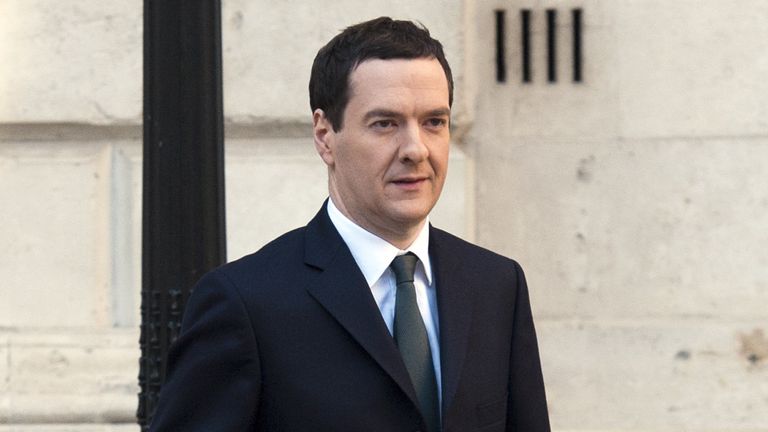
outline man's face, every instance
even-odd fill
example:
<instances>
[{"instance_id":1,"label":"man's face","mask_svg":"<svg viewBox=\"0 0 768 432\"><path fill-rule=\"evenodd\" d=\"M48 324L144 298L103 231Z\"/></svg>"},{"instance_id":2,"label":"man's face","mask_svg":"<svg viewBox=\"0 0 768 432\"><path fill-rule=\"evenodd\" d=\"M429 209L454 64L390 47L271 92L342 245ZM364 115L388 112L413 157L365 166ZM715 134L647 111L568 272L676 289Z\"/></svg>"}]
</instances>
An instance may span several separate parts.
<instances>
[{"instance_id":1,"label":"man's face","mask_svg":"<svg viewBox=\"0 0 768 432\"><path fill-rule=\"evenodd\" d=\"M446 177L450 137L449 130L450 110L447 78L439 62L434 59L401 59L383 60L366 60L351 72L349 87L350 98L343 115L343 127L335 132L320 109L314 112L315 142L318 151L329 168L329 185L331 197L342 212L365 229L387 239L419 227L435 204L440 194Z\"/></svg>"}]
</instances>

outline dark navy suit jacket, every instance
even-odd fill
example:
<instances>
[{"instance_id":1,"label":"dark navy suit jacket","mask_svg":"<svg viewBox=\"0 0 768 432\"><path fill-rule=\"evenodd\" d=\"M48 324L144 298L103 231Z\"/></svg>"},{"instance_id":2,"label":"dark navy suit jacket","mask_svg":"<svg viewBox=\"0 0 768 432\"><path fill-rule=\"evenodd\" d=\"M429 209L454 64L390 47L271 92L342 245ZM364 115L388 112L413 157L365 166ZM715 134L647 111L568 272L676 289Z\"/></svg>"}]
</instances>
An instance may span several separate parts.
<instances>
[{"instance_id":1,"label":"dark navy suit jacket","mask_svg":"<svg viewBox=\"0 0 768 432\"><path fill-rule=\"evenodd\" d=\"M415 431L425 428L408 374L363 276L323 207L307 226L281 236L257 252L215 270L203 277L195 288L186 308L181 333L170 351L167 377L150 431L386 432ZM430 251L437 290L442 377L442 431L498 431L543 432L550 430L540 362L526 284L522 270L516 262L466 242L443 231L430 227Z\"/></svg>"}]
</instances>

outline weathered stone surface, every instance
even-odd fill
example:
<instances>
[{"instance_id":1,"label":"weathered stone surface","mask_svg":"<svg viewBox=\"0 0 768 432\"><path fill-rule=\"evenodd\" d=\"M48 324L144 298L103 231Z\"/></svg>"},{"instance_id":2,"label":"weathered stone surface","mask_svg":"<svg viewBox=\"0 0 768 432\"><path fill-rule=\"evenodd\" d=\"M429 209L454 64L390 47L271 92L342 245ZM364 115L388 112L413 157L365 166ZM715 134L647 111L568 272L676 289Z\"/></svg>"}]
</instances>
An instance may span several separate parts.
<instances>
[{"instance_id":1,"label":"weathered stone surface","mask_svg":"<svg viewBox=\"0 0 768 432\"><path fill-rule=\"evenodd\" d=\"M8 397L8 389L10 378L10 349L7 335L3 334L0 334L0 425L7 423L7 418L10 410L9 409L10 401Z\"/></svg>"},{"instance_id":2,"label":"weathered stone surface","mask_svg":"<svg viewBox=\"0 0 768 432\"><path fill-rule=\"evenodd\" d=\"M526 270L538 327L554 431L755 431L768 429L768 366L765 361L768 290L768 230L768 188L763 178L768 166L765 89L765 27L759 23L766 5L749 0L722 12L722 2L591 1L550 4L534 1L478 2L476 15L478 104L466 143L476 168L476 233L479 243L520 260ZM543 78L545 56L544 15L547 7L558 10L560 77L568 63L568 13L573 6L584 8L585 83L577 85L562 80L550 85ZM534 15L533 54L534 82L520 83L519 8L530 8ZM507 10L509 82L495 81L493 8Z\"/></svg>"},{"instance_id":3,"label":"weathered stone surface","mask_svg":"<svg viewBox=\"0 0 768 432\"><path fill-rule=\"evenodd\" d=\"M83 0L69 1L64 7L51 0L6 0L0 6L0 41L14 41L0 44L0 57L13 60L0 66L0 121L13 123L26 122L75 122L109 124L136 123L141 121L141 96L142 10L140 2L126 2ZM316 3L299 0L275 3L233 0L223 2L224 72L226 110L228 118L237 123L262 123L303 120L309 112L306 88L312 60L318 49L341 29L353 23L383 15L422 21L445 45L454 70L454 77L459 88L465 79L463 4L459 1L415 3L404 1L368 5L364 10L352 2ZM457 119L462 117L469 103L460 93L455 107Z\"/></svg>"},{"instance_id":4,"label":"weathered stone surface","mask_svg":"<svg viewBox=\"0 0 768 432\"><path fill-rule=\"evenodd\" d=\"M765 318L768 296L768 229L768 184L763 180L768 167L768 140L672 139L655 141L591 142L531 140L512 146L499 146L494 157L484 157L476 163L484 167L478 179L478 241L522 261L542 316L566 318L639 319L666 317L720 317L724 319Z\"/></svg>"},{"instance_id":5,"label":"weathered stone surface","mask_svg":"<svg viewBox=\"0 0 768 432\"><path fill-rule=\"evenodd\" d=\"M658 0L635 1L625 0L615 3L615 35L619 69L617 73L621 90L619 107L622 134L626 136L743 136L768 134L768 80L768 27L764 24L768 13L768 3L760 0L741 0L726 7L723 2L715 0L688 0L669 2Z\"/></svg>"},{"instance_id":6,"label":"weathered stone surface","mask_svg":"<svg viewBox=\"0 0 768 432\"><path fill-rule=\"evenodd\" d=\"M649 1L559 1L555 3L521 0L510 3L487 0L478 3L475 21L477 33L476 61L479 86L478 115L504 127L488 131L474 130L472 134L482 134L483 140L503 142L515 137L599 137L730 136L754 136L768 133L768 84L763 78L768 72L768 30L763 19L768 13L768 4L759 0L741 0L737 6L725 8L718 0ZM571 83L571 33L570 10L575 7L583 8L584 28L583 34L584 82L577 84ZM507 10L507 59L509 74L507 83L495 83L495 30L492 12L494 8ZM521 83L521 44L519 11L522 7L532 10L532 83ZM558 82L546 82L546 11L549 7L558 11L557 46Z\"/></svg>"},{"instance_id":7,"label":"weathered stone surface","mask_svg":"<svg viewBox=\"0 0 768 432\"><path fill-rule=\"evenodd\" d=\"M141 319L140 312L142 225L142 177L143 173L142 158L142 144L137 141L119 141L113 143L110 149L110 161L109 170L110 174L109 203L110 215L109 219L110 229L109 243L111 260L110 276L111 322L112 326L135 328L140 324Z\"/></svg>"},{"instance_id":8,"label":"weathered stone surface","mask_svg":"<svg viewBox=\"0 0 768 432\"><path fill-rule=\"evenodd\" d=\"M37 122L136 123L141 119L142 33L142 7L139 1L123 1L75 0L64 2L52 0L3 0L0 4L0 58L5 59L0 64L0 122L18 123Z\"/></svg>"},{"instance_id":9,"label":"weathered stone surface","mask_svg":"<svg viewBox=\"0 0 768 432\"><path fill-rule=\"evenodd\" d=\"M768 358L753 359L744 349L743 335L753 335L756 329L766 329L768 321L724 321L692 319L688 320L588 322L539 320L538 329L553 430L650 431L759 431L768 428ZM768 349L768 340L763 342Z\"/></svg>"},{"instance_id":10,"label":"weathered stone surface","mask_svg":"<svg viewBox=\"0 0 768 432\"><path fill-rule=\"evenodd\" d=\"M478 2L474 23L477 41L474 48L476 73L475 79L479 83L474 125L471 134L479 146L502 146L519 137L581 137L585 136L610 137L619 133L618 108L617 46L615 34L617 30L612 25L614 2L592 0L545 2L530 0L507 2L486 0ZM583 8L583 82L574 83L572 72L572 31L571 12L573 8ZM507 82L496 82L495 20L493 10L506 11L506 46ZM546 10L551 8L557 12L557 82L547 82ZM531 60L532 82L522 83L522 43L520 9L531 10Z\"/></svg>"},{"instance_id":11,"label":"weathered stone surface","mask_svg":"<svg viewBox=\"0 0 768 432\"><path fill-rule=\"evenodd\" d=\"M4 378L3 403L0 407L0 418L7 424L62 423L117 423L133 421L137 404L138 385L137 381L139 352L138 343L138 333L137 329L123 330L104 330L41 332L31 331L4 333L6 356L3 360L7 368Z\"/></svg>"},{"instance_id":12,"label":"weathered stone surface","mask_svg":"<svg viewBox=\"0 0 768 432\"><path fill-rule=\"evenodd\" d=\"M79 326L102 325L109 321L108 297L109 267L107 243L108 233L107 198L109 183L107 176L108 154L104 145L93 143L16 142L0 144L0 195L3 229L0 235L0 269L4 282L0 286L0 326Z\"/></svg>"},{"instance_id":13,"label":"weathered stone surface","mask_svg":"<svg viewBox=\"0 0 768 432\"><path fill-rule=\"evenodd\" d=\"M449 162L448 176L441 196L430 217L430 222L435 226L470 241L474 241L474 167L473 162L466 154L463 147L456 144L452 144Z\"/></svg>"},{"instance_id":14,"label":"weathered stone surface","mask_svg":"<svg viewBox=\"0 0 768 432\"><path fill-rule=\"evenodd\" d=\"M315 153L310 138L304 139L281 139L253 141L245 140L229 141L226 150L227 226L228 256L232 259L251 253L281 234L304 225L312 218L327 194L326 174L323 163Z\"/></svg>"},{"instance_id":15,"label":"weathered stone surface","mask_svg":"<svg viewBox=\"0 0 768 432\"><path fill-rule=\"evenodd\" d=\"M0 432L140 432L139 426L135 424L93 424L81 423L79 424L28 424L0 425Z\"/></svg>"}]
</instances>

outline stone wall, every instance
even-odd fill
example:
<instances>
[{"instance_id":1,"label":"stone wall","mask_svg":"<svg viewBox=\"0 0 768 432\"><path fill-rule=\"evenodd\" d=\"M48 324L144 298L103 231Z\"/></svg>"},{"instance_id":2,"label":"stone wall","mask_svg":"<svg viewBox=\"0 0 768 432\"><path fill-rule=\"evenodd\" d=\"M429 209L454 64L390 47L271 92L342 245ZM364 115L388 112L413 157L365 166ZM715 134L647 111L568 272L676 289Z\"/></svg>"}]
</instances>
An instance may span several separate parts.
<instances>
[{"instance_id":1,"label":"stone wall","mask_svg":"<svg viewBox=\"0 0 768 432\"><path fill-rule=\"evenodd\" d=\"M478 242L520 259L527 272L538 325L553 425L558 430L768 430L768 241L768 84L763 78L768 72L768 4L760 1L566 1L478 2L475 24L479 88L473 126L467 138L476 167L476 233ZM533 82L523 85L513 67L507 84L493 82L493 20L487 9L506 8L511 26L517 24L519 8L531 8L533 19ZM570 9L578 6L584 10L584 82L570 81ZM551 7L558 9L560 70L556 84L545 81L545 9ZM510 58L519 59L519 32L509 32Z\"/></svg>"},{"instance_id":2,"label":"stone wall","mask_svg":"<svg viewBox=\"0 0 768 432\"><path fill-rule=\"evenodd\" d=\"M435 224L519 260L527 272L537 322L553 426L558 431L768 431L768 183L768 43L768 4L760 0L678 0L448 1L336 2L224 0L223 4L228 252L231 260L250 252L282 232L303 224L316 212L326 192L324 167L312 150L307 89L310 63L317 49L345 25L381 15L421 20L446 46L456 79L455 128L448 187L433 217ZM141 1L51 0L0 0L0 257L0 421L0 431L131 431L137 396L140 270L142 5ZM584 10L584 82L569 81L570 9ZM558 82L545 82L545 11L549 7L558 11ZM533 82L521 83L519 10L532 12ZM506 10L508 81L495 81L494 10Z\"/></svg>"}]
</instances>

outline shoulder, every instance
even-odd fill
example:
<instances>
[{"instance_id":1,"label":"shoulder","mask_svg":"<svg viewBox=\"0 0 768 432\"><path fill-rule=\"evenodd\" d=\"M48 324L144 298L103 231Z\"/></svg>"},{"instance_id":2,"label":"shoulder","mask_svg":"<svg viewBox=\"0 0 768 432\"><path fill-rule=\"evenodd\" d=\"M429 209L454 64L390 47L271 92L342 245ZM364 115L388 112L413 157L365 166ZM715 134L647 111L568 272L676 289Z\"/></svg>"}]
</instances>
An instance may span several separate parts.
<instances>
[{"instance_id":1,"label":"shoulder","mask_svg":"<svg viewBox=\"0 0 768 432\"><path fill-rule=\"evenodd\" d=\"M225 264L215 269L202 279L211 278L224 280L233 287L253 287L270 280L281 279L287 274L295 274L303 268L304 238L306 227L302 227L288 232L273 240L255 252Z\"/></svg>"},{"instance_id":2,"label":"shoulder","mask_svg":"<svg viewBox=\"0 0 768 432\"><path fill-rule=\"evenodd\" d=\"M472 267L493 272L504 271L514 274L522 273L522 269L517 261L480 246L476 245L447 232L431 226L430 237L431 246L437 254L451 256L464 262L472 265Z\"/></svg>"},{"instance_id":3,"label":"shoulder","mask_svg":"<svg viewBox=\"0 0 768 432\"><path fill-rule=\"evenodd\" d=\"M300 258L303 252L304 238L306 227L301 227L288 232L274 239L256 251L223 265L220 270L229 273L231 272L236 273L253 269L254 266L261 266L278 262L284 262L287 258L295 255Z\"/></svg>"},{"instance_id":4,"label":"shoulder","mask_svg":"<svg viewBox=\"0 0 768 432\"><path fill-rule=\"evenodd\" d=\"M478 310L489 311L498 311L499 316L511 317L505 311L514 311L518 302L527 298L527 286L524 273L516 261L488 249L473 244L441 230L433 228L430 239L431 256L439 290L462 292L459 296L471 298Z\"/></svg>"}]
</instances>

